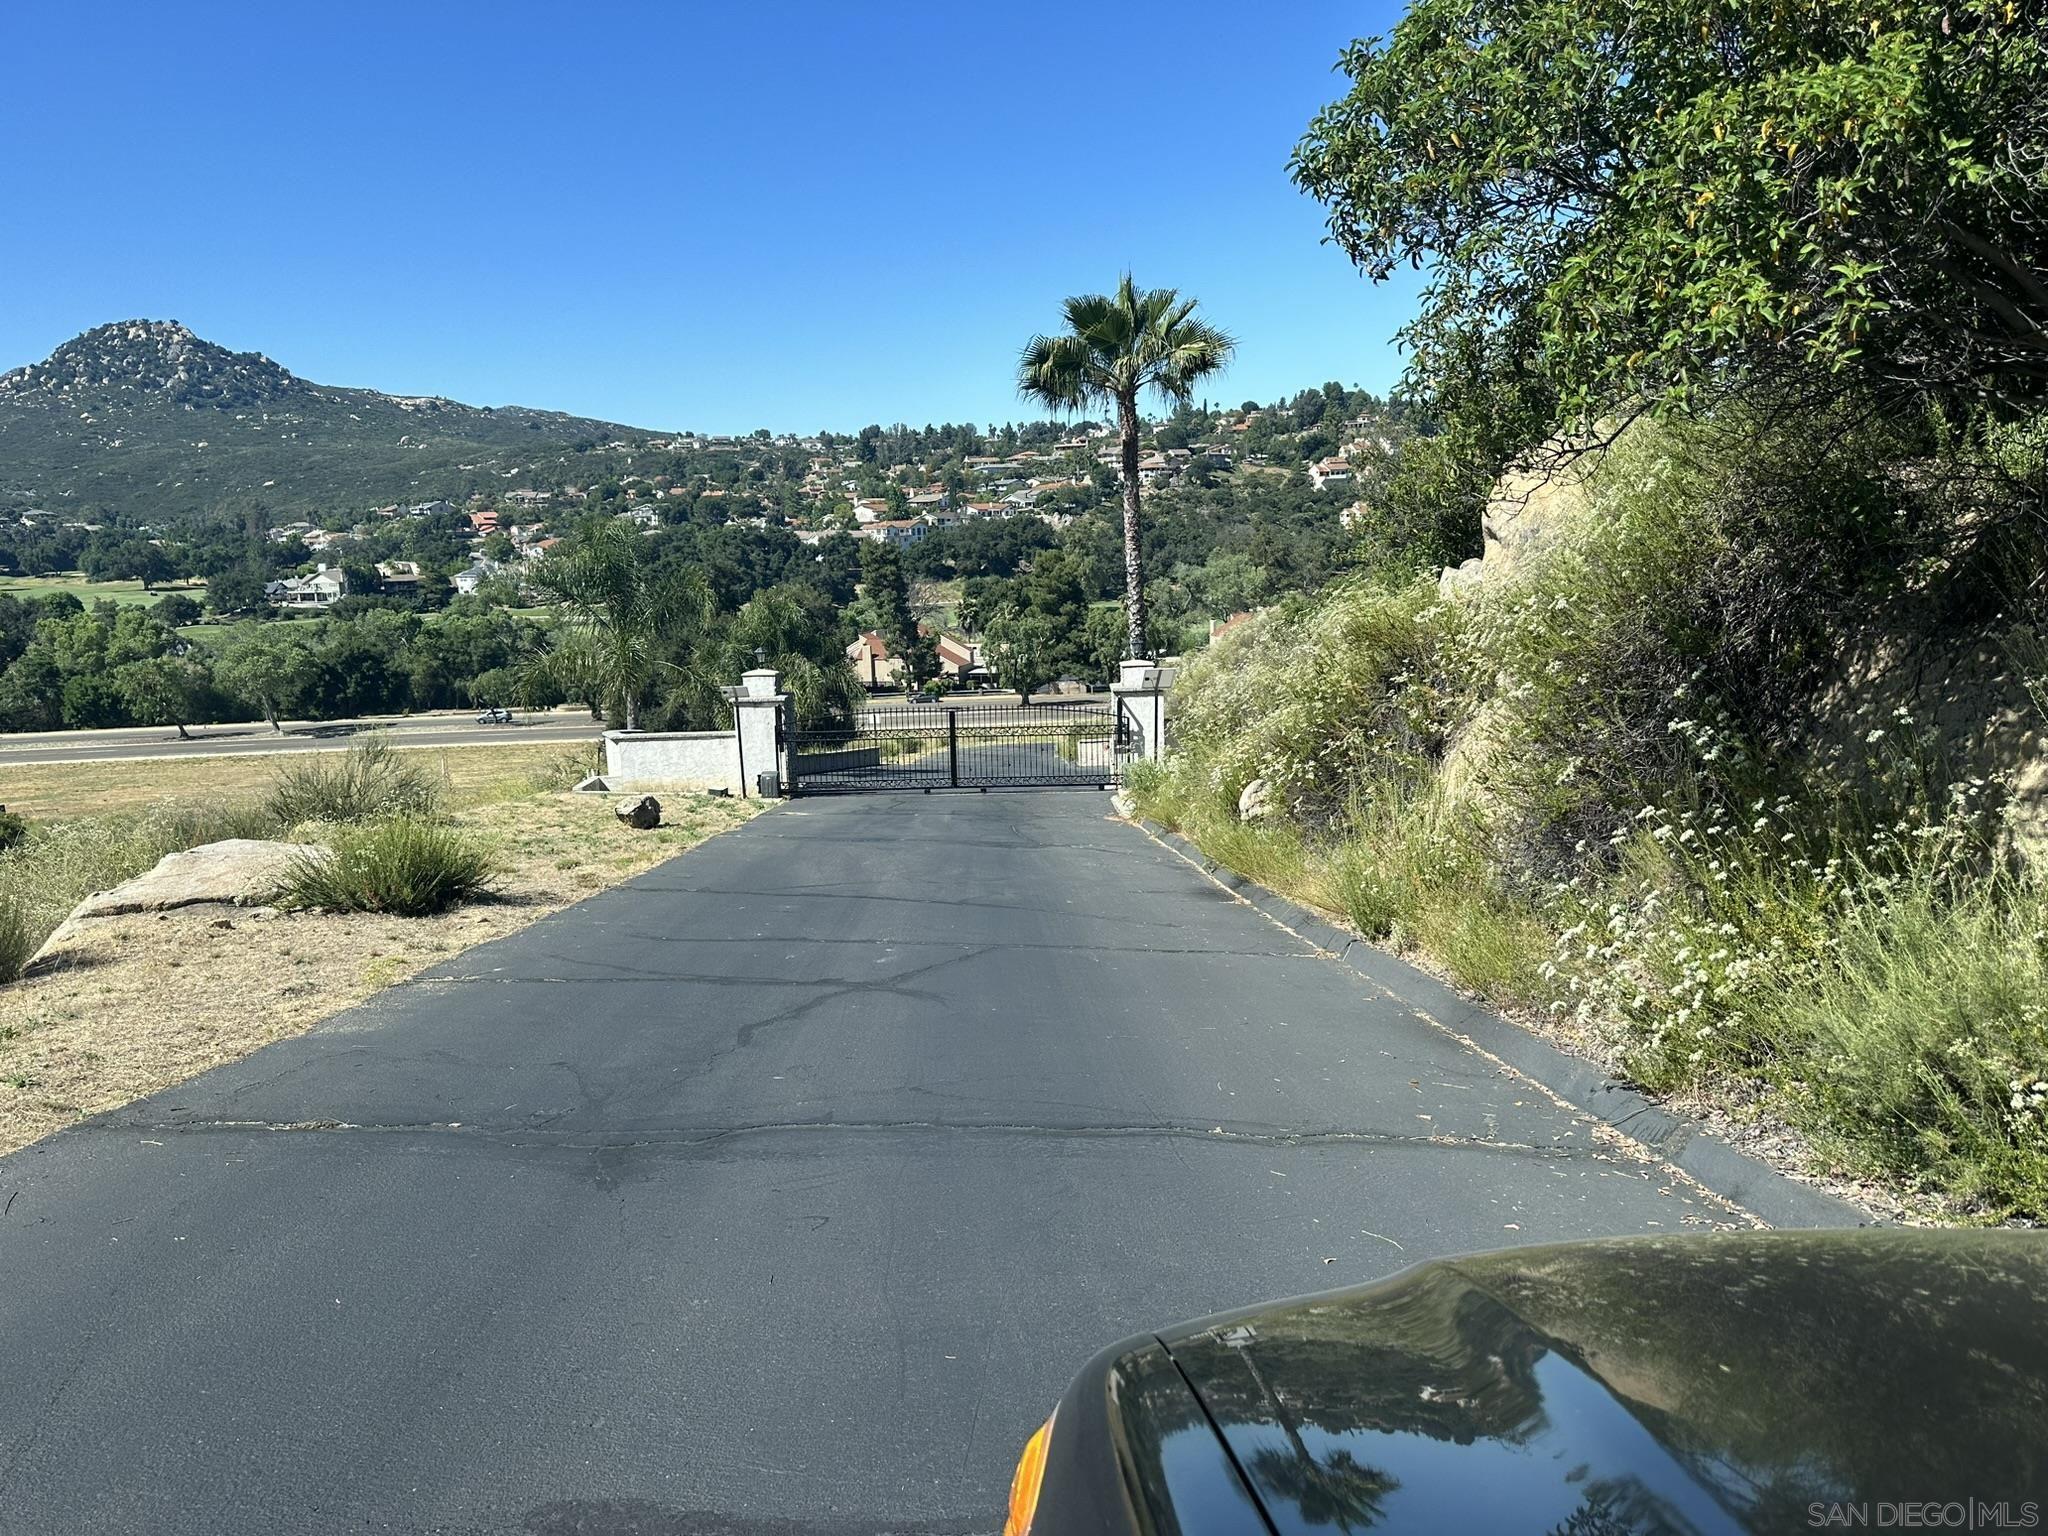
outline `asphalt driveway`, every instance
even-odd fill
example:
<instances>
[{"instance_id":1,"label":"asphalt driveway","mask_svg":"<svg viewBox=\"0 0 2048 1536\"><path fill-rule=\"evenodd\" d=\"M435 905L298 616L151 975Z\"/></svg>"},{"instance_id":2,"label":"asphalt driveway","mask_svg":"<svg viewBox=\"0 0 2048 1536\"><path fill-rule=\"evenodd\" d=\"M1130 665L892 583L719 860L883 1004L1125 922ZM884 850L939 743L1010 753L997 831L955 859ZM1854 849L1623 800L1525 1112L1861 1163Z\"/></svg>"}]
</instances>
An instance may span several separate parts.
<instances>
[{"instance_id":1,"label":"asphalt driveway","mask_svg":"<svg viewBox=\"0 0 2048 1536\"><path fill-rule=\"evenodd\" d=\"M1738 1221L1741 1214L1603 1138L1594 1124L1423 1022L1112 815L1105 795L1062 791L802 800L256 1056L0 1161L0 1531L845 1533L993 1531L1016 1450L1074 1369L1103 1342L1193 1313L1375 1277L1424 1257L1507 1244Z\"/></svg>"}]
</instances>

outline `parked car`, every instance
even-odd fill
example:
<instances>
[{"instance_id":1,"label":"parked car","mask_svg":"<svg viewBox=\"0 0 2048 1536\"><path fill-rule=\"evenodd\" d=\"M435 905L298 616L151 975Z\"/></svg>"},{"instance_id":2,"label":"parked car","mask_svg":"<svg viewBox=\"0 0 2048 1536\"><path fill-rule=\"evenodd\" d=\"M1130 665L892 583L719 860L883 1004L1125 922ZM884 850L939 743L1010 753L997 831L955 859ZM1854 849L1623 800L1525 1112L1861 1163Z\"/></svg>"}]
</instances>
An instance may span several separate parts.
<instances>
[{"instance_id":1,"label":"parked car","mask_svg":"<svg viewBox=\"0 0 2048 1536\"><path fill-rule=\"evenodd\" d=\"M1516 1250L1424 1264L1384 1282L1205 1319L1112 1345L1084 1368L1027 1447L1013 1482L1007 1536L1329 1535L1338 1532L1583 1536L1881 1528L2036 1529L2048 1518L2048 1233L1870 1231L1622 1239Z\"/></svg>"}]
</instances>

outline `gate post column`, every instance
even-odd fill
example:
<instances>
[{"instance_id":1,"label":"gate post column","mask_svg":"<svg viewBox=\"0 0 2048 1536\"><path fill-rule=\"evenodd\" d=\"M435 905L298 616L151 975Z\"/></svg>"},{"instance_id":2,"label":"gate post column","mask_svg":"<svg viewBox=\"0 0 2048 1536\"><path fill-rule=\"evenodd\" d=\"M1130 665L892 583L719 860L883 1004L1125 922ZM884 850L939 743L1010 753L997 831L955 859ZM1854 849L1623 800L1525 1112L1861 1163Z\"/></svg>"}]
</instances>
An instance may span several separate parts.
<instances>
[{"instance_id":1,"label":"gate post column","mask_svg":"<svg viewBox=\"0 0 2048 1536\"><path fill-rule=\"evenodd\" d=\"M759 773L774 772L784 795L795 789L782 750L780 719L788 697L780 691L780 675L774 668L760 667L745 672L732 699L743 797L754 797Z\"/></svg>"},{"instance_id":2,"label":"gate post column","mask_svg":"<svg viewBox=\"0 0 2048 1536\"><path fill-rule=\"evenodd\" d=\"M1165 698L1178 669L1142 659L1121 661L1118 678L1111 688L1117 714L1132 743L1128 758L1160 762L1166 753Z\"/></svg>"}]
</instances>

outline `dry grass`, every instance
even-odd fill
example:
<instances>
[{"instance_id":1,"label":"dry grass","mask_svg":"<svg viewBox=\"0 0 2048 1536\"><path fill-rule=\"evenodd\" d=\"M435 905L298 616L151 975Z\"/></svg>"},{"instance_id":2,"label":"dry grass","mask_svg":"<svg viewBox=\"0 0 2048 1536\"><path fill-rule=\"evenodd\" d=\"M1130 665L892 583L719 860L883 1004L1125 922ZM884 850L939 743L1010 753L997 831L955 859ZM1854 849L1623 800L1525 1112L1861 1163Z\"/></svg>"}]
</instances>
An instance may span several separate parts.
<instances>
[{"instance_id":1,"label":"dry grass","mask_svg":"<svg viewBox=\"0 0 2048 1536\"><path fill-rule=\"evenodd\" d=\"M263 754L0 766L0 802L33 820L134 812L160 800L256 798L269 793L281 764L301 760L293 754ZM421 760L448 777L451 804L471 805L529 789L532 775L579 749L571 742L532 745L403 749L407 760ZM344 751L347 741L337 741L335 752Z\"/></svg>"},{"instance_id":2,"label":"dry grass","mask_svg":"<svg viewBox=\"0 0 2048 1536\"><path fill-rule=\"evenodd\" d=\"M469 806L453 820L489 843L503 867L497 899L421 920L357 914L257 914L208 906L95 921L58 953L71 964L39 973L5 988L4 1024L0 1024L0 1154L299 1032L428 966L481 942L505 935L750 818L761 802L664 794L665 824L651 833L635 832L616 822L609 798L556 793L495 799L469 764ZM489 750L500 771L518 749Z\"/></svg>"}]
</instances>

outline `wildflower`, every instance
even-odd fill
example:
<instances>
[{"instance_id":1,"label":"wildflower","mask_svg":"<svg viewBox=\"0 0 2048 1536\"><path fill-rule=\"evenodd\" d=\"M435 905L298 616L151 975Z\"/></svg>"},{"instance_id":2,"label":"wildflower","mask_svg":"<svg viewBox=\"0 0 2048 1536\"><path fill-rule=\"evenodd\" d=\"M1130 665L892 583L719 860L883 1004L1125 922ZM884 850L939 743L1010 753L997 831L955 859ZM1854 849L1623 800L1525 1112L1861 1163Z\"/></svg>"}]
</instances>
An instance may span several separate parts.
<instances>
[{"instance_id":1,"label":"wildflower","mask_svg":"<svg viewBox=\"0 0 2048 1536\"><path fill-rule=\"evenodd\" d=\"M1866 745L1874 745L1883 739L1886 733L1881 727L1870 731L1865 739Z\"/></svg>"}]
</instances>

